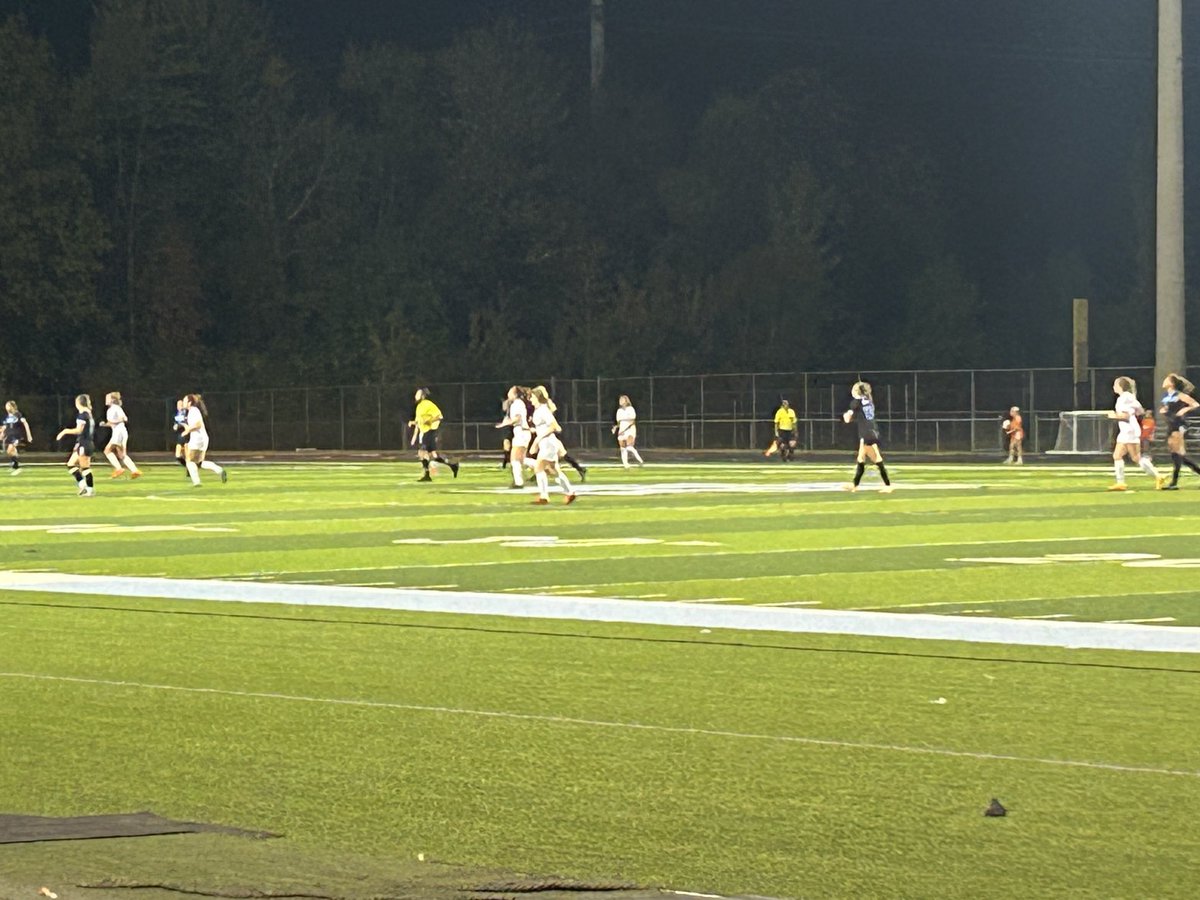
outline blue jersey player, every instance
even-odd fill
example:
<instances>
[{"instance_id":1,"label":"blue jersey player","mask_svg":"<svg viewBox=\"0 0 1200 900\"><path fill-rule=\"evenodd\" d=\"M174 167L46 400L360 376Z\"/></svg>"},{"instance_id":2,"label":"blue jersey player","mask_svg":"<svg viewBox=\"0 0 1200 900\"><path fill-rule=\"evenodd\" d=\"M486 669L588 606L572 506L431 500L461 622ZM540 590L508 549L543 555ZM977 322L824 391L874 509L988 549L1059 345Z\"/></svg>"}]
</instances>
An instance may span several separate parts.
<instances>
[{"instance_id":1,"label":"blue jersey player","mask_svg":"<svg viewBox=\"0 0 1200 900\"><path fill-rule=\"evenodd\" d=\"M95 423L92 411L92 403L89 394L81 394L76 397L76 425L71 429L64 428L57 434L56 441L68 435L75 436L75 441L67 466L78 486L78 495L89 497L94 496L94 483L91 468L91 459L95 451Z\"/></svg>"},{"instance_id":2,"label":"blue jersey player","mask_svg":"<svg viewBox=\"0 0 1200 900\"><path fill-rule=\"evenodd\" d=\"M11 475L20 474L19 447L22 442L29 443L33 440L28 422L21 414L15 401L11 400L5 404L5 417L0 422L0 437L2 437L5 453L11 460Z\"/></svg>"},{"instance_id":3,"label":"blue jersey player","mask_svg":"<svg viewBox=\"0 0 1200 900\"><path fill-rule=\"evenodd\" d=\"M864 474L866 461L868 457L878 468L884 487L880 489L880 493L891 493L892 486L885 466L880 448L880 437L877 426L875 405L872 398L871 387L866 381L859 381L853 385L851 392L853 400L851 406L843 415L843 420L848 424L853 422L857 425L859 440L856 468L853 483L846 486L847 490L856 491Z\"/></svg>"}]
</instances>

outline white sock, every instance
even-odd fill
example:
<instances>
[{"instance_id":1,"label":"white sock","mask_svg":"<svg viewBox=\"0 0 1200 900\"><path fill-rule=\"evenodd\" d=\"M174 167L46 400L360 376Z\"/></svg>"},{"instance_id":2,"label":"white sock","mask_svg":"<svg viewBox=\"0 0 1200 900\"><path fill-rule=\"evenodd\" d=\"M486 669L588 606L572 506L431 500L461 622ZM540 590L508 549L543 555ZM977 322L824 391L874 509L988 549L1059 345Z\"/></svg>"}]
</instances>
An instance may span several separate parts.
<instances>
[{"instance_id":1,"label":"white sock","mask_svg":"<svg viewBox=\"0 0 1200 900\"><path fill-rule=\"evenodd\" d=\"M572 486L565 474L560 471L556 478L557 483L562 489L565 494L569 494L572 493Z\"/></svg>"},{"instance_id":2,"label":"white sock","mask_svg":"<svg viewBox=\"0 0 1200 900\"><path fill-rule=\"evenodd\" d=\"M187 461L186 466L187 471L191 480L194 485L200 485L200 480L198 468L195 462Z\"/></svg>"},{"instance_id":3,"label":"white sock","mask_svg":"<svg viewBox=\"0 0 1200 900\"><path fill-rule=\"evenodd\" d=\"M630 464L629 461L629 448L623 446L620 450L621 457L622 463L624 467L628 468Z\"/></svg>"},{"instance_id":4,"label":"white sock","mask_svg":"<svg viewBox=\"0 0 1200 900\"><path fill-rule=\"evenodd\" d=\"M135 473L139 472L138 468L131 458L126 455L124 462L125 466L130 472Z\"/></svg>"},{"instance_id":5,"label":"white sock","mask_svg":"<svg viewBox=\"0 0 1200 900\"><path fill-rule=\"evenodd\" d=\"M1123 459L1114 462L1114 470L1117 484L1125 484L1125 463Z\"/></svg>"},{"instance_id":6,"label":"white sock","mask_svg":"<svg viewBox=\"0 0 1200 900\"><path fill-rule=\"evenodd\" d=\"M548 477L545 471L537 470L535 473L535 478L541 499L548 499L549 486Z\"/></svg>"},{"instance_id":7,"label":"white sock","mask_svg":"<svg viewBox=\"0 0 1200 900\"><path fill-rule=\"evenodd\" d=\"M221 467L210 461L206 460L200 464L201 468L220 474L222 471Z\"/></svg>"},{"instance_id":8,"label":"white sock","mask_svg":"<svg viewBox=\"0 0 1200 900\"><path fill-rule=\"evenodd\" d=\"M104 454L114 470L118 470L122 468L121 464L114 452L107 452Z\"/></svg>"},{"instance_id":9,"label":"white sock","mask_svg":"<svg viewBox=\"0 0 1200 900\"><path fill-rule=\"evenodd\" d=\"M639 464L644 463L644 461L638 452L635 447L631 446L628 449L630 453L634 456Z\"/></svg>"},{"instance_id":10,"label":"white sock","mask_svg":"<svg viewBox=\"0 0 1200 900\"><path fill-rule=\"evenodd\" d=\"M1147 474L1157 479L1159 474L1149 458L1142 456L1139 461L1140 468Z\"/></svg>"},{"instance_id":11,"label":"white sock","mask_svg":"<svg viewBox=\"0 0 1200 900\"><path fill-rule=\"evenodd\" d=\"M519 487L523 487L524 485L522 462L515 459L510 461L510 467L513 474L514 484Z\"/></svg>"}]
</instances>

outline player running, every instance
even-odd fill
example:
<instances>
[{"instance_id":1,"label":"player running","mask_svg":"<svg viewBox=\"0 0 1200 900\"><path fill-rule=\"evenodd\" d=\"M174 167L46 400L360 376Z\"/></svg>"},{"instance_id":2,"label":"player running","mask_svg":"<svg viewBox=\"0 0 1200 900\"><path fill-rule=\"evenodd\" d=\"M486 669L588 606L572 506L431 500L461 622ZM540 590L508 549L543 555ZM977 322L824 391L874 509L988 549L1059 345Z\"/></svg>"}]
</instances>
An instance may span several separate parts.
<instances>
[{"instance_id":1,"label":"player running","mask_svg":"<svg viewBox=\"0 0 1200 900\"><path fill-rule=\"evenodd\" d=\"M881 493L889 493L893 490L880 448L880 436L877 429L875 411L870 385L862 380L852 386L851 394L853 399L851 406L843 415L843 421L847 423L856 422L858 430L859 441L855 474L852 484L846 485L845 489L853 492L857 490L865 471L865 462L869 457L876 466L884 485L880 490Z\"/></svg>"},{"instance_id":2,"label":"player running","mask_svg":"<svg viewBox=\"0 0 1200 900\"><path fill-rule=\"evenodd\" d=\"M586 481L587 472L587 468L580 463L571 455L562 439L560 431L559 435L560 455L560 459L567 462L580 476L581 481ZM549 396L548 390L544 385L540 385L535 389L541 391L547 398L546 404L552 414L556 415L557 411L557 407L552 397Z\"/></svg>"},{"instance_id":3,"label":"player running","mask_svg":"<svg viewBox=\"0 0 1200 900\"><path fill-rule=\"evenodd\" d=\"M612 433L616 435L621 452L622 465L627 469L631 467L629 460L630 454L636 459L638 467L644 465L644 461L638 452L635 445L637 436L636 413L628 395L620 395L615 416L615 424L612 429Z\"/></svg>"},{"instance_id":4,"label":"player running","mask_svg":"<svg viewBox=\"0 0 1200 900\"><path fill-rule=\"evenodd\" d=\"M185 449L189 438L184 432L187 425L187 410L186 401L182 398L177 401L172 426L175 436L174 456L179 465L184 468L186 474L186 454Z\"/></svg>"},{"instance_id":5,"label":"player running","mask_svg":"<svg viewBox=\"0 0 1200 900\"><path fill-rule=\"evenodd\" d=\"M1165 486L1165 478L1159 474L1149 459L1141 454L1141 425L1139 419L1146 413L1136 396L1136 385L1132 378L1120 377L1113 382L1113 390L1117 397L1114 410L1108 413L1108 417L1118 421L1118 432L1113 452L1115 483L1109 487L1108 491L1126 491L1125 474L1125 458L1127 457L1155 480L1156 488L1161 489Z\"/></svg>"},{"instance_id":6,"label":"player running","mask_svg":"<svg viewBox=\"0 0 1200 900\"><path fill-rule=\"evenodd\" d=\"M117 479L128 470L131 479L138 479L142 474L127 452L128 438L128 419L123 410L121 394L114 391L106 395L105 401L107 406L106 419L111 431L111 436L104 450L104 455L113 467L110 478Z\"/></svg>"},{"instance_id":7,"label":"player running","mask_svg":"<svg viewBox=\"0 0 1200 900\"><path fill-rule=\"evenodd\" d=\"M419 481L426 482L432 481L430 470L431 460L448 465L456 479L460 464L449 460L440 454L437 446L438 430L443 420L442 411L429 397L430 391L426 388L419 388L414 395L416 403L413 420L409 422L409 427L414 428L411 444L418 445L418 454L423 467L423 474Z\"/></svg>"},{"instance_id":8,"label":"player running","mask_svg":"<svg viewBox=\"0 0 1200 900\"><path fill-rule=\"evenodd\" d=\"M6 415L0 423L0 432L2 437L5 453L11 460L10 475L14 476L20 474L19 447L22 442L27 443L32 443L32 435L30 427L27 421L21 414L15 400L6 401L5 408Z\"/></svg>"},{"instance_id":9,"label":"player running","mask_svg":"<svg viewBox=\"0 0 1200 900\"><path fill-rule=\"evenodd\" d=\"M513 481L511 487L518 489L524 487L523 471L526 464L527 453L532 439L532 432L529 426L529 415L526 399L529 390L515 384L508 391L505 408L505 417L496 425L497 429L510 429L510 446L508 463L511 468Z\"/></svg>"},{"instance_id":10,"label":"player running","mask_svg":"<svg viewBox=\"0 0 1200 900\"><path fill-rule=\"evenodd\" d=\"M207 410L200 394L189 394L184 397L186 413L186 424L181 434L187 437L186 458L186 467L193 486L198 487L202 485L198 471L202 468L217 473L223 483L228 481L228 473L221 467L205 458L209 444L209 437L205 421Z\"/></svg>"},{"instance_id":11,"label":"player running","mask_svg":"<svg viewBox=\"0 0 1200 900\"><path fill-rule=\"evenodd\" d=\"M1167 432L1167 445L1170 452L1173 465L1172 477L1169 485L1164 486L1163 490L1178 490L1178 483L1181 467L1185 465L1195 473L1200 474L1200 468L1187 457L1185 442L1187 428L1186 417L1200 405L1191 395L1194 387L1190 381L1179 375L1173 373L1166 376L1162 385L1164 395L1161 400L1160 411L1166 418Z\"/></svg>"},{"instance_id":12,"label":"player running","mask_svg":"<svg viewBox=\"0 0 1200 900\"><path fill-rule=\"evenodd\" d=\"M94 454L95 421L92 412L92 404L89 394L80 394L75 399L76 411L76 425L71 429L63 428L57 435L55 440L61 440L64 436L72 435L76 437L71 454L67 462L67 466L77 484L79 496L94 497L94 483L91 468L91 458Z\"/></svg>"},{"instance_id":13,"label":"player running","mask_svg":"<svg viewBox=\"0 0 1200 900\"><path fill-rule=\"evenodd\" d=\"M549 504L549 477L552 473L563 491L565 504L574 503L576 496L569 480L559 466L559 459L566 452L557 435L561 429L553 413L550 399L544 387L533 388L531 398L534 408L532 419L535 438L531 451L536 453L535 479L539 489L539 496L535 503L541 505Z\"/></svg>"}]
</instances>

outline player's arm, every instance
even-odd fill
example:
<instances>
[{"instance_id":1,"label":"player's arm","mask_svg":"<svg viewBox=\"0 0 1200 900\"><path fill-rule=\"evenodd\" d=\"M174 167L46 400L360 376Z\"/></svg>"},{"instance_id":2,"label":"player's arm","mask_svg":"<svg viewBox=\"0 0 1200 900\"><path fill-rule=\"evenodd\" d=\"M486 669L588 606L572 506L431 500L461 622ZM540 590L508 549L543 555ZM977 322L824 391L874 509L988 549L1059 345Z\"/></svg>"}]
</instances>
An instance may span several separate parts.
<instances>
[{"instance_id":1,"label":"player's arm","mask_svg":"<svg viewBox=\"0 0 1200 900\"><path fill-rule=\"evenodd\" d=\"M56 437L56 440L60 440L64 437L74 435L80 435L84 428L84 421L77 421L75 428L65 428L60 431Z\"/></svg>"},{"instance_id":2,"label":"player's arm","mask_svg":"<svg viewBox=\"0 0 1200 900\"><path fill-rule=\"evenodd\" d=\"M26 436L26 442L32 443L33 439L32 436L32 432L28 422L25 418L21 418L21 423L24 428Z\"/></svg>"},{"instance_id":3,"label":"player's arm","mask_svg":"<svg viewBox=\"0 0 1200 900\"><path fill-rule=\"evenodd\" d=\"M842 418L845 423L848 424L852 422L854 415L854 409L849 409L843 414Z\"/></svg>"},{"instance_id":4,"label":"player's arm","mask_svg":"<svg viewBox=\"0 0 1200 900\"><path fill-rule=\"evenodd\" d=\"M1179 393L1179 398L1184 404L1184 408L1179 411L1179 418L1186 416L1193 410L1200 406L1200 402L1188 394Z\"/></svg>"}]
</instances>

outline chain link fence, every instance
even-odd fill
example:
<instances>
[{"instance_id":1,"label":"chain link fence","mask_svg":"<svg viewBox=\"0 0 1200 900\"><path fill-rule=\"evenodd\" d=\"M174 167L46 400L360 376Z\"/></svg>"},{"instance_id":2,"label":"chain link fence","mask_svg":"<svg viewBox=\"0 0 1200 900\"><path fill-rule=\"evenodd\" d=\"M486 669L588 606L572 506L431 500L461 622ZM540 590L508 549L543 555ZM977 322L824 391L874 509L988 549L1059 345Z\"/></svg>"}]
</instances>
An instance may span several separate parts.
<instances>
[{"instance_id":1,"label":"chain link fence","mask_svg":"<svg viewBox=\"0 0 1200 900\"><path fill-rule=\"evenodd\" d=\"M1148 406L1159 395L1148 366L1123 369L1092 369L1087 383L1075 385L1071 368L720 374L579 379L530 379L522 384L545 384L556 403L568 446L593 450L616 446L610 430L619 395L628 394L637 411L639 446L681 450L763 450L772 439L774 413L781 399L787 399L798 415L798 448L808 451L840 449L855 444L854 430L840 419L850 402L849 389L857 379L871 382L885 448L898 451L998 454L1003 446L1000 425L1011 406L1019 406L1026 423L1028 452L1040 453L1054 446L1060 410L1112 407L1111 383L1119 374L1134 377ZM204 392L213 447L231 451L353 450L395 452L407 448L415 382L332 387L310 387ZM487 452L498 450L503 435L495 428L510 382L427 383L444 416L440 444L449 451ZM176 398L144 396L134 391L122 392L132 438L131 450L166 450L174 444L171 430ZM56 431L74 422L74 396L14 396L34 431L33 450L49 450ZM98 420L103 420L103 391L92 390Z\"/></svg>"}]
</instances>

